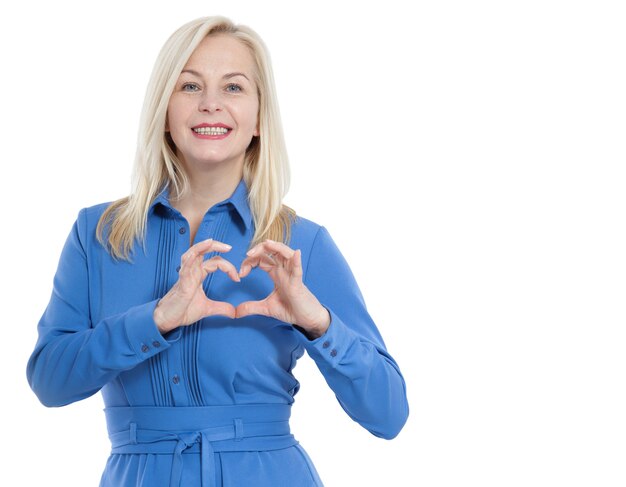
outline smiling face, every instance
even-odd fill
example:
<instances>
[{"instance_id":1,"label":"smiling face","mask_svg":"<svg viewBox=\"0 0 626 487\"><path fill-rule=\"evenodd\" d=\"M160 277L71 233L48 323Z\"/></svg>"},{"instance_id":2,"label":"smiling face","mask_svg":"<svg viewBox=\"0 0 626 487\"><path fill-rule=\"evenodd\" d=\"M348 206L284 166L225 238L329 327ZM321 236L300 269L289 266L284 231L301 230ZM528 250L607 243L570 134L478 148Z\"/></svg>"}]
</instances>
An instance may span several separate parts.
<instances>
[{"instance_id":1,"label":"smiling face","mask_svg":"<svg viewBox=\"0 0 626 487\"><path fill-rule=\"evenodd\" d=\"M259 136L258 120L259 102L254 78L255 66L251 52L242 42L227 34L208 35L197 47L180 74L168 104L166 128L176 146L176 154L184 166L193 165L201 166L222 164L243 167L245 151L254 136Z\"/></svg>"}]
</instances>

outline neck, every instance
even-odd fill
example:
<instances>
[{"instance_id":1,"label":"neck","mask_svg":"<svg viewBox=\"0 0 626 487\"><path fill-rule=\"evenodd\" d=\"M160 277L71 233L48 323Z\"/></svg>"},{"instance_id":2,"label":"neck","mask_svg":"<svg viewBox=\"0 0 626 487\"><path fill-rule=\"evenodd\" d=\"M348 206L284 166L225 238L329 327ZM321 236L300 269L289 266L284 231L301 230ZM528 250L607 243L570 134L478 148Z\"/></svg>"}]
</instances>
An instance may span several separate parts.
<instances>
[{"instance_id":1,"label":"neck","mask_svg":"<svg viewBox=\"0 0 626 487\"><path fill-rule=\"evenodd\" d=\"M203 167L187 163L180 159L189 177L190 187L188 193L178 200L174 201L173 206L184 214L205 214L212 206L226 199L232 195L243 176L243 159L237 163L209 165Z\"/></svg>"}]
</instances>

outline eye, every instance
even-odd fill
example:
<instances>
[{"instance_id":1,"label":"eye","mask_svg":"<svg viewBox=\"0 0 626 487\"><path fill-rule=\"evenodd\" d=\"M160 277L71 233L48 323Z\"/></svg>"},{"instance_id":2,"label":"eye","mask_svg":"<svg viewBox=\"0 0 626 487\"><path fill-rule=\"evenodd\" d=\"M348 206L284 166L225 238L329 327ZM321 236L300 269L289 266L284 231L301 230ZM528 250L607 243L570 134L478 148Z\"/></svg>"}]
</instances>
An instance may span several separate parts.
<instances>
[{"instance_id":1,"label":"eye","mask_svg":"<svg viewBox=\"0 0 626 487\"><path fill-rule=\"evenodd\" d=\"M199 88L197 84L188 82L189 83L184 83L181 88L184 91L195 91L199 90Z\"/></svg>"},{"instance_id":2,"label":"eye","mask_svg":"<svg viewBox=\"0 0 626 487\"><path fill-rule=\"evenodd\" d=\"M227 85L227 91L232 92L238 92L242 91L242 90L241 86L235 83L231 83ZM235 88L234 90L230 88Z\"/></svg>"}]
</instances>

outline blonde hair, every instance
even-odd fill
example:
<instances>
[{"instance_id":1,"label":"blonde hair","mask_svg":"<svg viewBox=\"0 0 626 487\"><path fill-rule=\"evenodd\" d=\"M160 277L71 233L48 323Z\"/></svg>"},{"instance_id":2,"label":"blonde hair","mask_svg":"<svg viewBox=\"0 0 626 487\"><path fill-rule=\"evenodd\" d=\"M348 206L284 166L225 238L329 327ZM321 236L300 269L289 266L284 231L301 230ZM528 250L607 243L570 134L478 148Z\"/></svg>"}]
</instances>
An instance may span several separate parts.
<instances>
[{"instance_id":1,"label":"blonde hair","mask_svg":"<svg viewBox=\"0 0 626 487\"><path fill-rule=\"evenodd\" d=\"M256 68L254 75L259 99L259 136L253 138L245 153L243 177L249 191L249 203L255 227L251 247L267 238L288 243L296 212L281 202L289 187L290 172L269 53L264 43L257 33L245 25L237 25L221 15L196 19L182 26L171 35L162 48L157 58L147 89L141 117L132 180L132 190L130 195L112 202L99 219L96 231L97 240L116 258L131 261L130 254L136 239L142 242L145 252L145 236L148 211L154 199L166 184L179 197L189 191L189 179L175 153L175 147L170 137L166 136L165 127L168 103L179 75L198 44L208 35L217 34L232 35L250 49ZM105 227L110 230L105 244Z\"/></svg>"}]
</instances>

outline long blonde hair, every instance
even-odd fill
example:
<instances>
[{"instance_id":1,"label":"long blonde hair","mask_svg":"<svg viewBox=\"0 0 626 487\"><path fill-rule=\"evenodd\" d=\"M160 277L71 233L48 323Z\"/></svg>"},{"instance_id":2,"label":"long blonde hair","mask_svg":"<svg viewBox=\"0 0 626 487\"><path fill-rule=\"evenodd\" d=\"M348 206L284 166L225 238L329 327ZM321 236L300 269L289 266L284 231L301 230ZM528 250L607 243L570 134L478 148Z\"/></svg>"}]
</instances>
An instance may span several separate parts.
<instances>
[{"instance_id":1,"label":"long blonde hair","mask_svg":"<svg viewBox=\"0 0 626 487\"><path fill-rule=\"evenodd\" d=\"M165 131L168 103L179 75L198 44L208 35L225 33L233 36L249 48L255 62L255 79L259 100L259 136L253 138L245 153L243 176L249 192L249 203L255 226L251 247L267 238L289 243L291 226L296 216L295 211L283 204L282 200L288 189L290 172L269 53L264 43L257 33L246 25L237 25L221 15L196 19L182 26L170 36L159 53L147 88L140 123L132 180L132 190L130 195L112 202L99 219L96 231L97 239L115 258L131 261L130 254L136 239L142 243L145 251L145 236L148 212L153 200L166 185L179 197L189 191L189 179L175 153L175 146ZM110 230L105 244L105 228Z\"/></svg>"}]
</instances>

